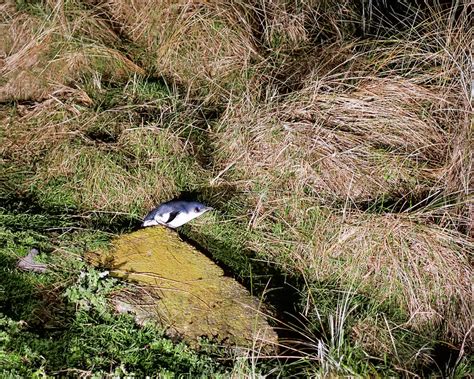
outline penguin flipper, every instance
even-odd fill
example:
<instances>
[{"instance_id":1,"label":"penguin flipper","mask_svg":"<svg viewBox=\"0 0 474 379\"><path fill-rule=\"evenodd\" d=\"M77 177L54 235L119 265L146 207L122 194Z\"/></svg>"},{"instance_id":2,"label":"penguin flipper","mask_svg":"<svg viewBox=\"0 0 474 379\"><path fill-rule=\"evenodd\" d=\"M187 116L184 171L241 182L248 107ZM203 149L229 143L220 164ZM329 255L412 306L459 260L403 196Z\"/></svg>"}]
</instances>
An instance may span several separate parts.
<instances>
[{"instance_id":1,"label":"penguin flipper","mask_svg":"<svg viewBox=\"0 0 474 379\"><path fill-rule=\"evenodd\" d=\"M182 213L179 211L174 211L169 214L169 217L167 221L166 222L167 224L171 222L176 218L179 213Z\"/></svg>"}]
</instances>

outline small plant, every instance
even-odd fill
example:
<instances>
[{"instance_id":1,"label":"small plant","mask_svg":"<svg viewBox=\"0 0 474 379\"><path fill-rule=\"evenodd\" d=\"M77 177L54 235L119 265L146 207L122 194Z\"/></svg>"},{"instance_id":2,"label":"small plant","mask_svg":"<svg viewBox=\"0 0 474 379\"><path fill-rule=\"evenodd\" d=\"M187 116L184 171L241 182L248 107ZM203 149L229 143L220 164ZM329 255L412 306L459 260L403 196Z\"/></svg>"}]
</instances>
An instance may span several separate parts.
<instances>
[{"instance_id":1,"label":"small plant","mask_svg":"<svg viewBox=\"0 0 474 379\"><path fill-rule=\"evenodd\" d=\"M308 375L433 375L457 376L468 372L468 337L471 333L472 169L472 128L469 78L472 70L470 9L466 2L302 1L175 2L172 7L160 7L153 1L96 2L77 0L54 2L17 0L2 4L2 74L0 93L1 178L0 189L0 303L4 375L146 375L152 373L208 375L225 372L211 353L204 357L148 328L138 328L130 318L115 315L108 309L106 296L124 284L85 266L82 254L106 242L116 233L130 232L152 206L188 191L196 192L218 212L179 231L204 247L234 275L246 281L253 290L265 288L275 266L283 277L292 277L301 296L284 300L290 313L303 313L307 319L299 335L312 346L297 369L282 357L275 365L284 373L296 369ZM42 275L18 271L14 264L32 248L40 250L39 259L52 269ZM256 351L236 358L236 375L252 377L274 370L262 368Z\"/></svg>"},{"instance_id":2,"label":"small plant","mask_svg":"<svg viewBox=\"0 0 474 379\"><path fill-rule=\"evenodd\" d=\"M107 302L107 297L111 292L120 288L120 286L116 279L107 277L108 271L100 272L92 268L88 268L80 273L75 284L71 285L65 290L64 295L68 301L69 301L77 306L79 310L88 310L93 309L100 314L104 314L110 311Z\"/></svg>"}]
</instances>

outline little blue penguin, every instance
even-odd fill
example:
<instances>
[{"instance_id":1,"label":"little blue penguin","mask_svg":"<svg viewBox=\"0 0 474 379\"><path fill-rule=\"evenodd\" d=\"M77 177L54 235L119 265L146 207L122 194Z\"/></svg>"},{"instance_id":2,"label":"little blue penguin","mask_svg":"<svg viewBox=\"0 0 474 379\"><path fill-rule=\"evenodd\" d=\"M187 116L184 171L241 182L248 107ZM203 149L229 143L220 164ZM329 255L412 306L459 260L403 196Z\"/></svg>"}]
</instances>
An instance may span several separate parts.
<instances>
[{"instance_id":1,"label":"little blue penguin","mask_svg":"<svg viewBox=\"0 0 474 379\"><path fill-rule=\"evenodd\" d=\"M173 229L183 225L197 217L214 208L206 206L203 204L195 201L173 200L161 204L157 207L148 213L144 219L142 226L144 227L158 225L163 225Z\"/></svg>"}]
</instances>

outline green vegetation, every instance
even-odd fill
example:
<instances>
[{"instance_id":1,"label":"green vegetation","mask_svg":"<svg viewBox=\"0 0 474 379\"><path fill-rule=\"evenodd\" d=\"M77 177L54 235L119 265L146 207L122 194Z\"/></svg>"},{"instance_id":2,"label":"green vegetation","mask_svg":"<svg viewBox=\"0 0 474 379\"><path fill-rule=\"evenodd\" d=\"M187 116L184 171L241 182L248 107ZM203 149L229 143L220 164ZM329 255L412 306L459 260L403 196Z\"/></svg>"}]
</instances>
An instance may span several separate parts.
<instances>
[{"instance_id":1,"label":"green vegetation","mask_svg":"<svg viewBox=\"0 0 474 379\"><path fill-rule=\"evenodd\" d=\"M277 375L442 376L461 377L469 373L472 325L472 132L469 78L471 73L469 8L463 4L433 6L401 1L392 9L385 2L297 1L178 2L169 8L155 2L66 1L8 1L0 6L0 73L0 202L0 365L3 375L143 375L253 377L259 373ZM137 227L139 220L154 204L189 193L217 210L181 229L182 234L202 247L285 319L280 358L265 358L259 350L234 352L204 342L198 352L180 342L167 340L158 329L137 326L129 316L116 316L106 301L108 294L127 284L105 276L83 263L84 254ZM15 264L34 247L51 270L44 274L18 271Z\"/></svg>"},{"instance_id":2,"label":"green vegetation","mask_svg":"<svg viewBox=\"0 0 474 379\"><path fill-rule=\"evenodd\" d=\"M173 343L152 325L138 327L130 315L114 315L107 302L107 295L118 289L122 284L98 271L88 267L78 258L81 253L106 245L111 235L98 230L92 231L84 229L67 232L72 223L57 224L57 231L45 232L45 219L36 215L30 217L16 216L3 212L1 217L7 227L1 227L0 236L2 274L0 284L1 315L0 320L0 362L2 376L15 375L25 376L51 374L68 375L112 373L116 375L143 375L150 372L159 372L172 378L176 373L189 373L195 376L206 376L226 371L213 357L209 348L208 354L196 353L182 343ZM18 271L15 266L18 257L25 255L32 245L46 252L40 255L40 260L49 263L50 271L44 274L36 274ZM32 222L36 228L43 228L43 233L30 230Z\"/></svg>"}]
</instances>

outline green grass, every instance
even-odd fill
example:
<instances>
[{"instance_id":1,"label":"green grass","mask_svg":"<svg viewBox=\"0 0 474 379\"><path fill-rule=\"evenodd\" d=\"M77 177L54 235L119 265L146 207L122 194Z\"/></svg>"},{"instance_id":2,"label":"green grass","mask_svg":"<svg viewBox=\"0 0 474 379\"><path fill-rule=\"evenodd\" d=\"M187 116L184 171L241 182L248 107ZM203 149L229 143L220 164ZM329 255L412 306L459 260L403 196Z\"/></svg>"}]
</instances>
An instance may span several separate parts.
<instances>
[{"instance_id":1,"label":"green grass","mask_svg":"<svg viewBox=\"0 0 474 379\"><path fill-rule=\"evenodd\" d=\"M470 126L464 117L470 111L464 95L470 91L463 79L470 71L466 9L421 6L415 13L399 2L397 21L378 3L358 5L331 1L320 4L277 2L265 8L244 1L235 6L213 3L165 11L151 2L130 7L123 1L97 8L80 0L69 0L55 8L43 2L15 1L17 13L8 11L4 86L8 95L0 108L1 197L0 234L1 365L5 375L148 374L207 376L225 374L250 377L256 373L365 376L438 375L461 377L469 372L468 336L472 313L469 307L472 239L469 235ZM292 327L300 358L264 361L255 351L229 358L227 351L212 347L198 352L164 338L159 330L138 327L128 316L115 316L107 306L106 296L122 285L83 264L82 254L107 243L114 234L129 232L152 206L186 192L217 209L181 229L182 234L205 249L217 262L275 309L299 319ZM46 274L19 273L13 265L34 246L41 251L40 259L54 268ZM33 25L34 33L20 29L19 25ZM232 360L222 365L220 358Z\"/></svg>"},{"instance_id":2,"label":"green grass","mask_svg":"<svg viewBox=\"0 0 474 379\"><path fill-rule=\"evenodd\" d=\"M123 284L85 265L80 258L86 252L108 243L110 234L85 229L67 232L72 222L64 222L54 225L59 231L49 231L52 227L51 220L43 215L14 215L3 212L0 234L0 256L2 271L0 283L0 350L1 374L28 376L48 373L64 375L85 372L92 374L145 375L153 372L165 375L189 374L195 376L207 376L228 370L216 360L217 356L210 350L205 354L195 352L183 343L175 343L164 337L162 332L152 325L139 327L130 315L114 315L107 302L107 295L120 288ZM25 255L33 246L41 251L39 260L48 264L50 268L44 275L18 271L15 265L18 258ZM30 230L30 225L34 226L37 231Z\"/></svg>"}]
</instances>

